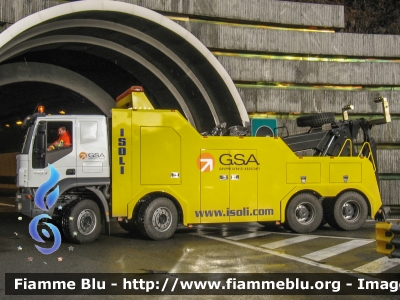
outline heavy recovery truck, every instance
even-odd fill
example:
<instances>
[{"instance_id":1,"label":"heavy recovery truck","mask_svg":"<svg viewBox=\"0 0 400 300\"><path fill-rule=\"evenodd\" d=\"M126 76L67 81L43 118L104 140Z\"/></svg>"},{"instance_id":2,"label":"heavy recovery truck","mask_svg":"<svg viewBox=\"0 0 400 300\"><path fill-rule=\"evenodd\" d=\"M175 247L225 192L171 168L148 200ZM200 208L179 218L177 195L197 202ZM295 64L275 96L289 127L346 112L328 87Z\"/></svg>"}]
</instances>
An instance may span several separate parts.
<instances>
[{"instance_id":1,"label":"heavy recovery truck","mask_svg":"<svg viewBox=\"0 0 400 300\"><path fill-rule=\"evenodd\" d=\"M33 218L45 212L60 229L67 240L78 243L89 243L96 239L104 225L106 233L110 234L110 219L115 218L123 228L154 240L167 239L173 235L179 222L188 227L197 224L215 223L258 222L262 224L279 223L289 230L299 233L310 233L317 229L324 218L332 227L342 230L355 230L361 227L368 217L382 216L383 212L377 177L376 146L369 132L374 125L390 122L388 103L384 98L376 99L383 105L384 117L378 120L348 119L346 107L343 111L343 121L336 121L332 112L297 117L297 126L310 128L309 132L284 137L272 136L249 136L247 127L235 126L226 131L224 124L216 126L210 133L201 134L176 110L154 109L141 87L132 87L118 98L109 118L98 115L47 115L42 112L27 117L24 122L27 132L21 154L17 155L17 178L16 211ZM37 189L49 181L51 166L61 174L57 184L48 188L49 192L58 187L59 195L54 205L44 210L35 204ZM72 137L72 146L49 152L45 149L56 139L55 133L60 126L66 126ZM360 131L365 141L357 152L355 140ZM314 151L313 156L300 156L295 153L306 148ZM331 124L328 130L322 129L323 124Z\"/></svg>"}]
</instances>

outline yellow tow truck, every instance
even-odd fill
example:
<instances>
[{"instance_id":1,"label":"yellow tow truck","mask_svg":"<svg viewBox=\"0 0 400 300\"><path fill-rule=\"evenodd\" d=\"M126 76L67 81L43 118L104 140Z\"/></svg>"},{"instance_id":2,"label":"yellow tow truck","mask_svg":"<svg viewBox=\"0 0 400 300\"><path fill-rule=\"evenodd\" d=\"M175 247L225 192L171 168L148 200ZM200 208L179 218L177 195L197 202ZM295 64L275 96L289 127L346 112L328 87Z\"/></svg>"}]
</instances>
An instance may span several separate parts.
<instances>
[{"instance_id":1,"label":"yellow tow truck","mask_svg":"<svg viewBox=\"0 0 400 300\"><path fill-rule=\"evenodd\" d=\"M310 233L317 229L324 219L333 227L343 230L355 230L361 227L369 216L373 218L383 209L377 180L376 145L370 135L371 126L391 122L387 100L381 97L375 101L381 103L385 114L382 119L367 121L363 119L349 120L346 107L343 111L343 120L337 122L331 113L307 115L297 118L298 126L311 128L305 133L283 137L272 136L250 136L248 128L239 126L226 127L222 123L206 133L200 133L176 110L154 109L141 87L133 87L117 98L116 108L112 109L110 120L103 116L50 116L40 112L28 117L23 123L28 130L22 152L17 157L17 180L19 188L16 199L16 211L34 218L44 212L34 202L36 191L50 176L49 164L61 173L58 181L59 195L56 204L46 211L68 240L78 243L89 243L98 237L103 221L108 231L110 219L115 218L125 230L137 232L150 239L160 240L172 237L179 222L186 226L211 223L258 222L262 224L278 223L297 233ZM71 135L73 146L46 153L46 147L52 142L54 130L61 125L66 126ZM359 131L364 133L364 143L357 148L354 141ZM308 149L314 150L313 156L298 156L296 152ZM321 127L325 124L330 124L328 131Z\"/></svg>"}]
</instances>

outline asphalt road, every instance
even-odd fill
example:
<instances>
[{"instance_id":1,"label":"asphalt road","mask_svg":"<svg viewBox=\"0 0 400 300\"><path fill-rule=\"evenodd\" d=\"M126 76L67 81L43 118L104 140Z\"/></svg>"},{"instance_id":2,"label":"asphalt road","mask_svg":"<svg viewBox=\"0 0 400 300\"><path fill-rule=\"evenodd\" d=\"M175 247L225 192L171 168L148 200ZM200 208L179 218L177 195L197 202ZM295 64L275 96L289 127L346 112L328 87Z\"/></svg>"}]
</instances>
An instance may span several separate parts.
<instances>
[{"instance_id":1,"label":"asphalt road","mask_svg":"<svg viewBox=\"0 0 400 300\"><path fill-rule=\"evenodd\" d=\"M256 223L225 225L203 225L192 228L180 227L171 239L164 241L149 241L126 232L114 221L111 225L111 236L106 236L104 232L96 241L90 244L80 245L63 242L61 246L54 254L42 255L35 247L36 242L31 237L28 230L30 219L15 212L12 197L0 197L0 299L26 299L28 296L5 296L5 273L130 273L153 274L189 273L193 274L204 273L281 273L290 274L325 273L333 275L349 273L370 278L377 278L386 273L400 274L400 259L389 259L376 253L374 222L367 222L360 230L353 232L344 232L333 230L327 225L312 234L306 235L299 235L291 233L282 228L267 229ZM182 296L84 296L95 299L125 299L149 297L182 299ZM55 299L80 299L81 296L51 296ZM374 299L386 299L393 297L400 297L400 291L391 296L374 296ZM261 299L287 299L287 296L265 296ZM340 296L347 299L369 298L369 296ZM205 296L216 299L227 298L232 296ZM305 299L311 296L289 296L295 299ZM29 296L29 299L43 299L44 296ZM248 299L248 296L235 296L236 299ZM335 297L339 296L318 296L318 299ZM51 246L52 238L45 242ZM197 299L204 296L190 296ZM262 296L252 296L256 300Z\"/></svg>"}]
</instances>

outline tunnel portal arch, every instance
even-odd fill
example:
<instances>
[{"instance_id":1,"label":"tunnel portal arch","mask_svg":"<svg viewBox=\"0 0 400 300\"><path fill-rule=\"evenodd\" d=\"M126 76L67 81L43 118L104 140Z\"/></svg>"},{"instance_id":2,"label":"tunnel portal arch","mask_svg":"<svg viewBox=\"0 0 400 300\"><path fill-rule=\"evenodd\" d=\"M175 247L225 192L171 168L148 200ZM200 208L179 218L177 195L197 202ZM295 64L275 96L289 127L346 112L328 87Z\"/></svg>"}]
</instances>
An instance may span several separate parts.
<instances>
[{"instance_id":1,"label":"tunnel portal arch","mask_svg":"<svg viewBox=\"0 0 400 300\"><path fill-rule=\"evenodd\" d=\"M248 120L246 109L229 75L214 56L201 42L185 29L166 17L140 6L116 1L79 1L59 5L39 12L22 19L0 34L0 74L7 75L0 78L1 103L8 107L3 114L13 110L12 106L26 107L26 100L36 104L40 97L40 91L32 92L32 82L42 82L55 85L57 89L52 89L53 93L78 94L98 107L104 114L108 114L114 99L132 85L141 84L155 107L179 109L192 124L200 131L208 130L216 124L227 121L228 125L246 124ZM23 90L27 85L35 99L14 96L12 102L8 95ZM53 101L57 101L57 95L52 95Z\"/></svg>"}]
</instances>

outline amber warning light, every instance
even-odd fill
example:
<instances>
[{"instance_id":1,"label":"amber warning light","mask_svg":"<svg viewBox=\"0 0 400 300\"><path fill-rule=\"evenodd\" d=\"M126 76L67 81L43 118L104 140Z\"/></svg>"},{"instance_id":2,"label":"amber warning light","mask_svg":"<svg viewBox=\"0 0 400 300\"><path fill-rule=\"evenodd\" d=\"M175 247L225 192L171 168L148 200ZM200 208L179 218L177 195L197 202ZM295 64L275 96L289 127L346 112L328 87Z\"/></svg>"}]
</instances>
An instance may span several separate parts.
<instances>
[{"instance_id":1,"label":"amber warning light","mask_svg":"<svg viewBox=\"0 0 400 300\"><path fill-rule=\"evenodd\" d=\"M44 113L45 109L45 107L43 106L38 106L38 110L37 108L38 112L39 113Z\"/></svg>"},{"instance_id":2,"label":"amber warning light","mask_svg":"<svg viewBox=\"0 0 400 300\"><path fill-rule=\"evenodd\" d=\"M143 87L139 86L133 86L126 91L116 98L116 102L118 102L124 98L128 95L134 92L144 92L144 91Z\"/></svg>"}]
</instances>

